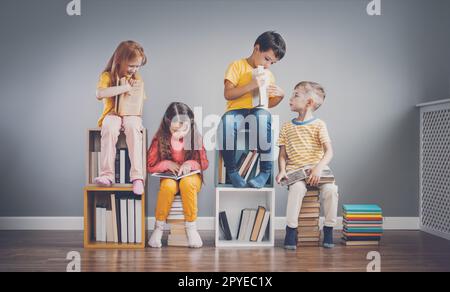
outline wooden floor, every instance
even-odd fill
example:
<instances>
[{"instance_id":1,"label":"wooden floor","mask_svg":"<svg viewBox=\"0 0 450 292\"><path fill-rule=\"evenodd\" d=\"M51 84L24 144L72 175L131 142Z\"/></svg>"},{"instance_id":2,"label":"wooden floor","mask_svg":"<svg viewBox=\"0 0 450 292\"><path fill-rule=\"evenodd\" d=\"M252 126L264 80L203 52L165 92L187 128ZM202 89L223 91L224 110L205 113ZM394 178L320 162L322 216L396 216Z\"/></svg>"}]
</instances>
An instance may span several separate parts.
<instances>
[{"instance_id":1,"label":"wooden floor","mask_svg":"<svg viewBox=\"0 0 450 292\"><path fill-rule=\"evenodd\" d=\"M0 271L65 271L68 261L65 256L71 251L78 251L81 255L81 271L178 271L182 272L203 271L209 272L214 271L225 272L229 271L256 272L281 271L366 271L367 263L366 256L369 251L379 251L381 255L381 268L382 272L393 271L450 271L450 242L418 231L386 231L381 247L347 247L340 245L331 250L315 247L307 247L294 251L286 251L282 248L283 240L283 233L277 233L276 247L252 249L245 248L233 249L227 248L215 249L212 232L202 232L206 247L199 249L165 247L161 249L146 248L145 250L86 250L82 248L82 232L38 231L0 231ZM338 242L339 232L334 235Z\"/></svg>"}]
</instances>

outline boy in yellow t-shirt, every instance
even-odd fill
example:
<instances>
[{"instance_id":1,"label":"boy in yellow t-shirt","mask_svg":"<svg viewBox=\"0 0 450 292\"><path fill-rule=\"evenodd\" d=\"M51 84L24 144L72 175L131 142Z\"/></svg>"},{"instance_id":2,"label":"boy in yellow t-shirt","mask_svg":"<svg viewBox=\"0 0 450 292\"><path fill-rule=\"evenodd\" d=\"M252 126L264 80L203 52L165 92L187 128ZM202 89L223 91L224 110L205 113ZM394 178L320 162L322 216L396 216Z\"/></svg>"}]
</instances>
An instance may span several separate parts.
<instances>
[{"instance_id":1,"label":"boy in yellow t-shirt","mask_svg":"<svg viewBox=\"0 0 450 292\"><path fill-rule=\"evenodd\" d=\"M275 84L275 79L269 68L284 57L286 50L286 45L281 35L273 31L267 31L258 37L254 45L253 51L250 57L235 61L229 65L224 78L224 96L227 101L227 111L222 117L219 136L223 159L227 172L234 187L242 188L247 186L247 182L239 174L236 163L236 136L242 125L248 124L250 136L249 144L255 146L260 154L260 172L255 178L248 180L248 186L256 188L263 188L269 178L272 170L272 164L271 151L272 147L271 126L271 115L267 107L260 106L259 100L260 88L267 88L268 104L269 108L277 106L284 97L284 91ZM255 74L256 70L263 68L262 72Z\"/></svg>"},{"instance_id":2,"label":"boy in yellow t-shirt","mask_svg":"<svg viewBox=\"0 0 450 292\"><path fill-rule=\"evenodd\" d=\"M304 81L297 84L290 100L290 110L298 114L298 117L284 124L281 129L278 144L280 148L279 155L279 173L276 178L277 184L286 178L288 172L307 166L312 166L311 172L307 181L299 181L289 186L287 209L287 222L285 244L286 249L296 250L297 244L297 235L298 219L304 197L307 191L306 184L319 187L323 202L323 207L325 215L323 247L328 248L334 247L333 240L333 228L337 223L338 200L338 187L333 183L319 184L322 171L327 168L333 157L333 150L325 122L314 117L313 113L323 104L325 97L325 92L322 86L314 82Z\"/></svg>"}]
</instances>

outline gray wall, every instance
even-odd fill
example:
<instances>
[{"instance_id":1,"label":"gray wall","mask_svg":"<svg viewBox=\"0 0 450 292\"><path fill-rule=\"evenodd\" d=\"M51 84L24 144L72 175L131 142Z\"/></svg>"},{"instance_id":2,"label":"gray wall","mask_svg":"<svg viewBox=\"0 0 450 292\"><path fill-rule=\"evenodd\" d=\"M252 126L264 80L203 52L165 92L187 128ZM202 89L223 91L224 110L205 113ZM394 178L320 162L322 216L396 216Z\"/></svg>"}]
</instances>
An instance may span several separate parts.
<instances>
[{"instance_id":1,"label":"gray wall","mask_svg":"<svg viewBox=\"0 0 450 292\"><path fill-rule=\"evenodd\" d=\"M327 121L337 154L332 164L340 185L341 203L379 203L387 216L418 216L418 112L414 107L417 103L430 99L448 98L450 89L449 20L450 6L446 0L383 1L383 16L370 18L365 12L366 0L272 1L186 1L124 1L114 0L82 1L83 17L69 17L65 15L65 6L70 0L16 1L2 1L0 15L0 74L1 101L0 114L0 184L0 216L81 216L86 129L94 126L103 106L94 97L96 81L116 45L122 40L133 39L143 44L150 58L149 64L142 69L150 98L145 107L144 124L152 137L168 102L178 100L193 106L203 106L204 114L222 114L225 106L223 95L223 74L229 62L249 55L255 38L265 30L275 29L286 38L288 49L286 57L272 69L279 83L289 95L294 84L301 80L315 80L324 84L328 92L328 100L317 115ZM210 152L211 167L206 174L206 184L199 197L200 216L214 215L213 156ZM285 216L287 192L277 187L277 216ZM149 215L153 215L158 183L152 178L149 190ZM287 120L292 117L286 100L272 112Z\"/></svg>"}]
</instances>

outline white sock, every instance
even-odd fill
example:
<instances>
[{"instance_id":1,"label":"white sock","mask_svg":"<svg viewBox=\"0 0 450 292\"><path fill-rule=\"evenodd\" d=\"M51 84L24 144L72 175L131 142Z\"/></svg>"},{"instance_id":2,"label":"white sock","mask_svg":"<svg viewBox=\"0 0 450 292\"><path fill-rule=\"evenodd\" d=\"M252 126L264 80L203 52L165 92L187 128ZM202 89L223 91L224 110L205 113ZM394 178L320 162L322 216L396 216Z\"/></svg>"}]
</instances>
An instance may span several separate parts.
<instances>
[{"instance_id":1,"label":"white sock","mask_svg":"<svg viewBox=\"0 0 450 292\"><path fill-rule=\"evenodd\" d=\"M165 222L163 221L156 221L155 228L150 238L148 243L150 247L157 248L161 248L162 246L162 242L161 242L164 229Z\"/></svg>"},{"instance_id":2,"label":"white sock","mask_svg":"<svg viewBox=\"0 0 450 292\"><path fill-rule=\"evenodd\" d=\"M194 222L186 222L186 229L189 245L189 247L194 248L200 248L204 245L203 244L202 240L197 230L196 224L195 220Z\"/></svg>"}]
</instances>

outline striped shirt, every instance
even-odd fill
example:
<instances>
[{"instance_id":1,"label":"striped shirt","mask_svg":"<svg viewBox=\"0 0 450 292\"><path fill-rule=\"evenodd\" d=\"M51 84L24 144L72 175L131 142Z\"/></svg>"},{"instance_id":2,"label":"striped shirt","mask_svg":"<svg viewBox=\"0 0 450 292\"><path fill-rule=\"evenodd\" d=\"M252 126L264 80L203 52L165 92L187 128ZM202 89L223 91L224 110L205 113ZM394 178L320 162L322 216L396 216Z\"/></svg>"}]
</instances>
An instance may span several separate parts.
<instances>
[{"instance_id":1,"label":"striped shirt","mask_svg":"<svg viewBox=\"0 0 450 292\"><path fill-rule=\"evenodd\" d=\"M294 118L292 121L284 123L281 129L278 142L278 146L285 146L287 155L287 163L286 170L287 172L301 168L308 165L314 165L320 162L324 155L323 143L331 142L325 122L319 119L314 118L303 122L296 121Z\"/></svg>"}]
</instances>

